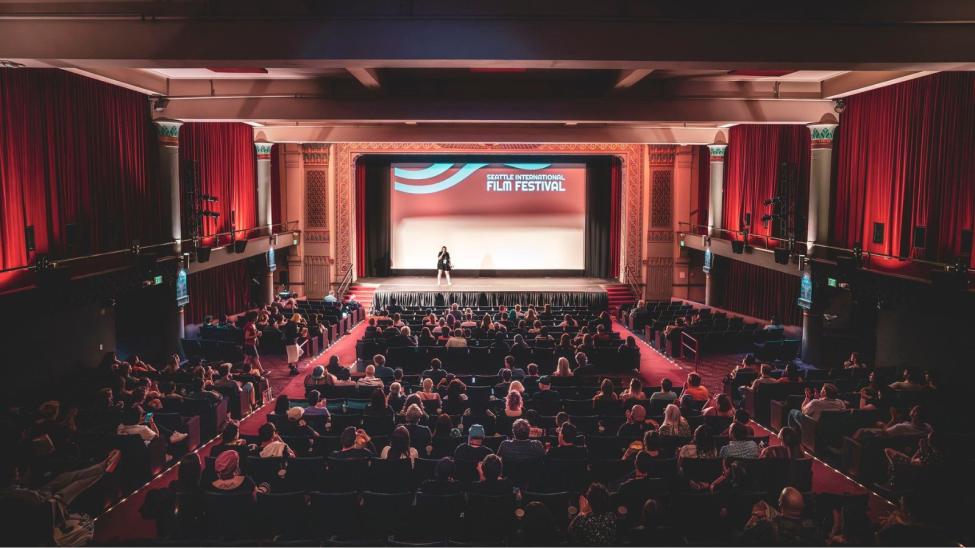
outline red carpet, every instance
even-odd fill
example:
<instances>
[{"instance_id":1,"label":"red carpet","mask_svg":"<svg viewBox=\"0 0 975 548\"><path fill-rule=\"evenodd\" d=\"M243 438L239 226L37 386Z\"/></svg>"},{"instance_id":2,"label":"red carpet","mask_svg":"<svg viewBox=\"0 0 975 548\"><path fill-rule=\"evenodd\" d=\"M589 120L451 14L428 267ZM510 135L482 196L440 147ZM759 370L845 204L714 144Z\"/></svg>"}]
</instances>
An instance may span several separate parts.
<instances>
[{"instance_id":1,"label":"red carpet","mask_svg":"<svg viewBox=\"0 0 975 548\"><path fill-rule=\"evenodd\" d=\"M149 490L165 487L176 478L176 468L172 467L158 476L141 489L118 503L96 519L95 532L95 542L104 543L123 543L137 539L152 539L156 537L155 521L143 519L139 511ZM309 368L325 362L333 355L338 355L341 364L350 364L355 358L356 341L363 335L366 322L362 322L348 334L343 337L319 356L302 364L301 368L302 374L292 377L287 377L288 383L274 393L297 397L304 397L303 378ZM266 422L266 415L273 410L273 400L243 419L241 423L241 434L256 434L260 425ZM283 374L288 374L283 361L272 374L272 386L280 384L276 381ZM213 442L206 444L198 450L201 458L208 455Z\"/></svg>"}]
</instances>

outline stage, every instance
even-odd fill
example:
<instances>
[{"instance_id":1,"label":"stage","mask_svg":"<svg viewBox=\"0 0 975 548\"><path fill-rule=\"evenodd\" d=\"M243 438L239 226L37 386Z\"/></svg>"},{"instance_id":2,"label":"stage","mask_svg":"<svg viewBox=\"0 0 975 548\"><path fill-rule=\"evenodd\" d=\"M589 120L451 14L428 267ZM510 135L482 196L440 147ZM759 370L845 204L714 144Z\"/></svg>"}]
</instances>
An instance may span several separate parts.
<instances>
[{"instance_id":1,"label":"stage","mask_svg":"<svg viewBox=\"0 0 975 548\"><path fill-rule=\"evenodd\" d=\"M453 286L447 286L446 279L442 278L442 285L438 288L435 276L399 276L384 278L360 278L356 283L361 286L374 287L373 308L380 309L385 307L394 297L401 306L441 306L455 302L464 307L528 304L563 306L584 306L604 309L608 304L607 286L620 285L617 280L577 277L453 277Z\"/></svg>"}]
</instances>

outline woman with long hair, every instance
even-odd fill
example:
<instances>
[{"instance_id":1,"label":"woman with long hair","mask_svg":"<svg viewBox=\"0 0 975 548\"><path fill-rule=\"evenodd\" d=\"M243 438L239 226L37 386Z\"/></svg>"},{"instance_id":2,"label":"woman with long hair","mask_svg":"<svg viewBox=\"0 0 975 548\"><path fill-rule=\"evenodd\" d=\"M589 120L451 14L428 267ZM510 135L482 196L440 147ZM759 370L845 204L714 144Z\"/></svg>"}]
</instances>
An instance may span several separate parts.
<instances>
[{"instance_id":1,"label":"woman with long hair","mask_svg":"<svg viewBox=\"0 0 975 548\"><path fill-rule=\"evenodd\" d=\"M556 369L552 376L563 377L572 377L573 375L568 358L564 357L558 358Z\"/></svg>"},{"instance_id":2,"label":"woman with long hair","mask_svg":"<svg viewBox=\"0 0 975 548\"><path fill-rule=\"evenodd\" d=\"M685 437L691 434L688 422L681 414L680 408L676 405L670 404L665 408L664 415L664 419L659 428L658 431L661 436L674 436Z\"/></svg>"},{"instance_id":3,"label":"woman with long hair","mask_svg":"<svg viewBox=\"0 0 975 548\"><path fill-rule=\"evenodd\" d=\"M504 411L506 416L514 418L515 417L521 417L523 412L523 401L522 394L516 390L514 391L509 391L506 398Z\"/></svg>"},{"instance_id":4,"label":"woman with long hair","mask_svg":"<svg viewBox=\"0 0 975 548\"><path fill-rule=\"evenodd\" d=\"M442 247L438 254L437 263L437 285L441 286L441 278L445 273L448 286L452 286L451 277L450 279L451 264L450 255L446 246L442 246Z\"/></svg>"},{"instance_id":5,"label":"woman with long hair","mask_svg":"<svg viewBox=\"0 0 975 548\"><path fill-rule=\"evenodd\" d=\"M412 461L419 457L416 449L411 446L411 440L409 431L406 427L401 425L395 428L389 438L389 445L383 448L380 458L389 460L402 459L409 459Z\"/></svg>"}]
</instances>

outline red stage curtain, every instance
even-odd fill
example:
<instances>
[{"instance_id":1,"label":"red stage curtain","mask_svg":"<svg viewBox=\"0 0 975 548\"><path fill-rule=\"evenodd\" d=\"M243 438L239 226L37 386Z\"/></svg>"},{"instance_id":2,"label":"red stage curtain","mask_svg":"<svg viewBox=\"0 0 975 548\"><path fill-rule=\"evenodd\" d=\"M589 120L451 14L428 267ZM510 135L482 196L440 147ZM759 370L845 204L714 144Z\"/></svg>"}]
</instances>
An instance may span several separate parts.
<instances>
[{"instance_id":1,"label":"red stage curtain","mask_svg":"<svg viewBox=\"0 0 975 548\"><path fill-rule=\"evenodd\" d=\"M366 248L366 166L364 162L356 162L355 169L355 206L356 214L355 218L356 228L356 273L357 277L365 277L367 273Z\"/></svg>"},{"instance_id":2,"label":"red stage curtain","mask_svg":"<svg viewBox=\"0 0 975 548\"><path fill-rule=\"evenodd\" d=\"M617 277L620 273L620 263L622 240L621 233L622 227L621 223L622 211L622 161L617 158L611 164L611 188L609 259L610 262L609 277Z\"/></svg>"},{"instance_id":3,"label":"red stage curtain","mask_svg":"<svg viewBox=\"0 0 975 548\"><path fill-rule=\"evenodd\" d=\"M272 224L277 225L282 222L281 208L281 188L280 165L280 156L282 152L279 144L272 145L271 160L271 179L270 183L271 199L271 210Z\"/></svg>"},{"instance_id":4,"label":"red stage curtain","mask_svg":"<svg viewBox=\"0 0 975 548\"><path fill-rule=\"evenodd\" d=\"M715 306L768 321L774 314L783 323L789 325L801 325L801 311L797 305L801 281L799 277L732 259L727 259L720 262L717 274L719 288L716 294L720 296Z\"/></svg>"},{"instance_id":5,"label":"red stage curtain","mask_svg":"<svg viewBox=\"0 0 975 548\"><path fill-rule=\"evenodd\" d=\"M709 207L710 181L710 154L707 146L697 146L697 172L698 176L697 183L697 194L698 198L696 206L696 212L693 212L690 222L697 225L707 225L708 221Z\"/></svg>"},{"instance_id":6,"label":"red stage curtain","mask_svg":"<svg viewBox=\"0 0 975 548\"><path fill-rule=\"evenodd\" d=\"M188 292L190 300L185 311L187 323L200 323L206 315L218 316L222 314L233 315L250 309L250 282L245 261L237 261L191 274L188 278Z\"/></svg>"},{"instance_id":7,"label":"red stage curtain","mask_svg":"<svg viewBox=\"0 0 975 548\"><path fill-rule=\"evenodd\" d=\"M252 126L241 123L187 123L180 128L179 149L181 163L196 162L199 192L217 197L220 201L207 203L208 209L219 212L220 216L216 218L208 217L204 219L201 234L204 238L236 230L256 228L256 158ZM189 224L188 216L184 214L184 238ZM183 203L183 210L186 214L190 211L190 204ZM229 242L230 236L220 236L220 243ZM237 237L243 237L245 233L240 232ZM231 212L235 214L231 224ZM180 182L186 183L184 176Z\"/></svg>"},{"instance_id":8,"label":"red stage curtain","mask_svg":"<svg viewBox=\"0 0 975 548\"><path fill-rule=\"evenodd\" d=\"M59 257L126 248L136 239L144 244L163 241L163 201L151 161L155 156L150 152L154 134L149 117L146 97L138 93L62 71L50 69L0 69L0 245L0 267L11 268L27 265L33 258L26 255L25 225L34 226L36 253ZM66 225L77 224L78 242L70 249L66 237Z\"/></svg>"},{"instance_id":9,"label":"red stage curtain","mask_svg":"<svg viewBox=\"0 0 975 548\"><path fill-rule=\"evenodd\" d=\"M927 255L938 261L951 262L961 253L960 236L963 229L972 230L975 220L975 74L967 73L942 73L848 97L846 109L842 115L836 147L837 160L836 189L834 196L833 242L846 248L860 241L865 251L911 257L913 227L927 226ZM873 226L875 222L884 224L884 237L881 243L873 244Z\"/></svg>"},{"instance_id":10,"label":"red stage curtain","mask_svg":"<svg viewBox=\"0 0 975 548\"><path fill-rule=\"evenodd\" d=\"M781 194L789 206L797 215L797 239L804 238L810 156L810 132L804 125L739 125L731 128L729 132L725 188L723 196L723 226L729 230L746 230L755 235L772 235L772 223L764 227L761 218L772 209L762 204L765 200ZM791 196L777 188L779 169L781 163L795 164L798 169L796 192ZM745 224L745 213L751 213L750 224Z\"/></svg>"}]
</instances>

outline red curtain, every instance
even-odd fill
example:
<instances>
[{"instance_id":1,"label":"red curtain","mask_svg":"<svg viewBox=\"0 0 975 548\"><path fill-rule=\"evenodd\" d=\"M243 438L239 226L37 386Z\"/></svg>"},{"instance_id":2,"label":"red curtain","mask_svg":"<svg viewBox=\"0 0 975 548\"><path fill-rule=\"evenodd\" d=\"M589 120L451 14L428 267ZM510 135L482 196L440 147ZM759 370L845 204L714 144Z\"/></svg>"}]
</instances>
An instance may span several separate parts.
<instances>
[{"instance_id":1,"label":"red curtain","mask_svg":"<svg viewBox=\"0 0 975 548\"><path fill-rule=\"evenodd\" d=\"M725 188L723 196L723 226L730 230L746 230L755 235L772 235L772 224L765 225L761 220L763 215L771 212L771 208L762 204L765 200L778 195L784 196L786 206L797 216L797 239L804 238L810 156L810 132L804 125L739 125L731 128L729 132ZM778 187L780 163L793 164L797 173L797 184L790 192ZM750 223L745 223L746 214L750 214Z\"/></svg>"},{"instance_id":2,"label":"red curtain","mask_svg":"<svg viewBox=\"0 0 975 548\"><path fill-rule=\"evenodd\" d=\"M619 158L615 158L611 163L611 183L610 187L611 197L610 215L609 268L609 277L617 277L620 273L620 263L622 240L621 234L622 200L622 162Z\"/></svg>"},{"instance_id":3,"label":"red curtain","mask_svg":"<svg viewBox=\"0 0 975 548\"><path fill-rule=\"evenodd\" d=\"M692 214L690 223L698 225L707 225L708 221L709 207L710 181L710 154L707 146L697 146L697 173L698 177L697 182L697 194L698 198L696 206L696 211Z\"/></svg>"},{"instance_id":4,"label":"red curtain","mask_svg":"<svg viewBox=\"0 0 975 548\"><path fill-rule=\"evenodd\" d=\"M209 237L234 230L251 229L256 227L256 158L252 126L241 123L187 123L180 128L179 149L181 164L194 165L199 192L216 197L219 201L206 203L207 209L221 213L218 218L205 217L201 227L201 234L209 243L214 241ZM191 221L188 215L191 204L183 203L184 219L184 237L188 236L186 229ZM219 244L230 241L230 235L219 237ZM181 181L185 188L187 182L185 169ZM239 232L237 237L243 237L245 233Z\"/></svg>"},{"instance_id":5,"label":"red curtain","mask_svg":"<svg viewBox=\"0 0 975 548\"><path fill-rule=\"evenodd\" d=\"M360 161L355 164L355 201L356 245L356 269L357 277L366 277L366 181L366 164Z\"/></svg>"},{"instance_id":6,"label":"red curtain","mask_svg":"<svg viewBox=\"0 0 975 548\"><path fill-rule=\"evenodd\" d=\"M281 188L280 165L280 155L283 153L278 144L272 145L271 160L271 178L270 182L271 200L271 210L272 224L277 225L282 222L281 208Z\"/></svg>"},{"instance_id":7,"label":"red curtain","mask_svg":"<svg viewBox=\"0 0 975 548\"><path fill-rule=\"evenodd\" d=\"M961 231L975 226L975 74L965 73L941 73L849 97L841 119L836 147L837 160L836 189L834 193L833 240L838 246L851 247L859 241L865 251L901 256L912 256L913 227L927 227L927 253L933 259L950 263L961 253ZM883 242L874 244L874 223L884 223Z\"/></svg>"},{"instance_id":8,"label":"red curtain","mask_svg":"<svg viewBox=\"0 0 975 548\"><path fill-rule=\"evenodd\" d=\"M250 309L250 281L246 266L246 261L237 261L191 274L188 278L189 303L185 310L187 323L200 323L206 315L218 316L222 314L233 315Z\"/></svg>"},{"instance_id":9,"label":"red curtain","mask_svg":"<svg viewBox=\"0 0 975 548\"><path fill-rule=\"evenodd\" d=\"M60 257L125 248L135 239L145 244L158 242L165 238L161 188L153 174L151 146L153 134L145 95L55 69L0 69L0 241L0 268L12 268L27 265L34 258L27 255L25 240L25 226L33 226L37 253ZM66 228L69 224L77 227L77 241L69 248Z\"/></svg>"},{"instance_id":10,"label":"red curtain","mask_svg":"<svg viewBox=\"0 0 975 548\"><path fill-rule=\"evenodd\" d=\"M718 289L716 293L719 297L716 306L761 319L769 320L774 314L783 323L789 325L801 325L801 311L797 305L801 279L795 276L732 259L720 260L717 272Z\"/></svg>"}]
</instances>

